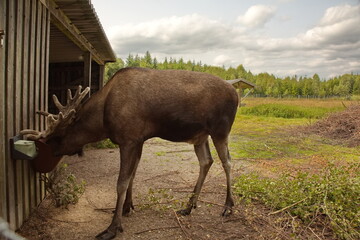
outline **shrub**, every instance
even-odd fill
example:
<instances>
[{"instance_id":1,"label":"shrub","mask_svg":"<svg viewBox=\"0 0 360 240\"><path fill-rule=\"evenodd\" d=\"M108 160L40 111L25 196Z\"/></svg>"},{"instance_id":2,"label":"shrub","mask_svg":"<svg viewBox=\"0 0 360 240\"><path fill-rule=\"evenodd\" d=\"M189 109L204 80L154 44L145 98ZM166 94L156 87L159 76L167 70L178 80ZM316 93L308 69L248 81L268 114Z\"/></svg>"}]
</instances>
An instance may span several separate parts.
<instances>
[{"instance_id":1,"label":"shrub","mask_svg":"<svg viewBox=\"0 0 360 240\"><path fill-rule=\"evenodd\" d=\"M66 207L70 204L76 204L81 196L84 192L86 183L83 181L79 182L76 178L74 174L67 172L67 164L63 164L57 168L51 173L47 176L42 174L41 180L44 181L46 189L55 202L56 207L64 206Z\"/></svg>"},{"instance_id":2,"label":"shrub","mask_svg":"<svg viewBox=\"0 0 360 240\"><path fill-rule=\"evenodd\" d=\"M95 143L90 144L90 146L95 148L98 149L103 149L114 148L118 148L118 145L113 143L110 139L106 139Z\"/></svg>"},{"instance_id":3,"label":"shrub","mask_svg":"<svg viewBox=\"0 0 360 240\"><path fill-rule=\"evenodd\" d=\"M326 224L322 227L330 228L340 239L360 239L360 234L359 230L360 224L360 164L355 164L345 167L340 167L330 164L322 173L318 175L300 172L294 177L289 174L283 174L277 179L262 178L254 174L243 175L237 179L235 186L235 193L247 201L256 200L262 202L267 206L279 210L278 212L285 211L294 216L296 216L308 224ZM319 221L325 217L327 221Z\"/></svg>"}]
</instances>

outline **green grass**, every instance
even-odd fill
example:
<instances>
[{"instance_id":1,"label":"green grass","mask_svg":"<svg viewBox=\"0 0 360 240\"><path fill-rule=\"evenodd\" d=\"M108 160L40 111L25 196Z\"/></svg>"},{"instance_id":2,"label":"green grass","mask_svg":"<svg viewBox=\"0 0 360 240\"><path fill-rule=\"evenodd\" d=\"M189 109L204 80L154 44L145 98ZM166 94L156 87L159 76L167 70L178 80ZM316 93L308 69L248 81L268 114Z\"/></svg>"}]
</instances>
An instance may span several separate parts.
<instances>
[{"instance_id":1,"label":"green grass","mask_svg":"<svg viewBox=\"0 0 360 240\"><path fill-rule=\"evenodd\" d=\"M314 156L318 156L327 161L331 161L335 160L350 163L359 161L360 149L359 147L352 148L344 146L329 144L326 140L316 136L290 136L285 133L275 133L273 132L267 136L264 134L255 135L248 132L241 135L232 135L229 144L231 156L235 159L271 160L282 161L291 161L296 160L301 162L301 160L305 163Z\"/></svg>"},{"instance_id":2,"label":"green grass","mask_svg":"<svg viewBox=\"0 0 360 240\"><path fill-rule=\"evenodd\" d=\"M327 114L342 109L341 107L325 108L327 107L312 107L306 106L288 105L277 103L268 103L266 104L262 104L251 107L242 107L240 110L241 114L248 115L264 116L268 117L287 118L299 118L318 119L323 117Z\"/></svg>"},{"instance_id":3,"label":"green grass","mask_svg":"<svg viewBox=\"0 0 360 240\"><path fill-rule=\"evenodd\" d=\"M308 162L307 160L316 155L327 161L332 160L351 162L359 161L360 147L351 148L346 146L334 145L331 140L312 135L297 134L296 127L313 123L318 120L304 117L299 119L300 114L289 114L287 118L281 117L250 115L244 114L242 108L238 112L231 132L229 144L230 152L233 158L238 159L244 159L275 160L280 161L284 160L300 162ZM342 107L330 105L328 108L323 107L324 103L321 102L322 105L312 109L305 105L301 107L298 101L296 106L283 105L277 100L276 104L272 103L267 104L267 106L287 106L278 108L279 112L284 111L284 114L291 107L302 113L301 116L316 116L309 113L315 113L319 116L328 112L338 111ZM264 105L260 104L247 109L252 109ZM312 102L315 106L317 103Z\"/></svg>"}]
</instances>

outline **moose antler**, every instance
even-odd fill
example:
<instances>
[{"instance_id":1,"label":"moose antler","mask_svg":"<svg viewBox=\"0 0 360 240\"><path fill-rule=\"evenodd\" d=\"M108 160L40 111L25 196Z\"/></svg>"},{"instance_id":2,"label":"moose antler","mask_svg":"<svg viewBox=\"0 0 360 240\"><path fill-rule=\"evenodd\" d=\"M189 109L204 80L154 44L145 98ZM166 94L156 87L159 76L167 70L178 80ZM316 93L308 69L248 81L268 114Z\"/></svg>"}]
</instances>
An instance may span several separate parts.
<instances>
[{"instance_id":1,"label":"moose antler","mask_svg":"<svg viewBox=\"0 0 360 240\"><path fill-rule=\"evenodd\" d=\"M47 112L43 111L37 111L37 113L46 117L47 129L41 132L36 130L27 129L20 131L20 135L21 134L32 140L37 140L41 138L45 138L54 133L64 129L71 124L75 117L75 115L80 106L82 99L87 95L90 90L89 86L82 91L81 92L82 86L79 86L74 96L72 96L70 88L68 89L67 98L67 104L64 106L60 103L56 95L53 95L53 101L55 105L59 110L59 114L51 114Z\"/></svg>"}]
</instances>

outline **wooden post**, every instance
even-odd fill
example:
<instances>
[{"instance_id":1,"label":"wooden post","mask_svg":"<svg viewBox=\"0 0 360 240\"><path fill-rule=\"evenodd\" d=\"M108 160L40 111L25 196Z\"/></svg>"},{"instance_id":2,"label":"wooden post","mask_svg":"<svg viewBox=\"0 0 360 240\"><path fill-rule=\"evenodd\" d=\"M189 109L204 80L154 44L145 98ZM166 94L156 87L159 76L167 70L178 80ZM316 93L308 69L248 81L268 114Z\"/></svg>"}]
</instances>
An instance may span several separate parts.
<instances>
[{"instance_id":1,"label":"wooden post","mask_svg":"<svg viewBox=\"0 0 360 240\"><path fill-rule=\"evenodd\" d=\"M0 31L2 31L0 34L0 92L0 139L4 140L0 144L0 217L7 219L6 218L6 187L5 189L6 181L5 148L5 132L4 134L5 128L4 118L5 98L4 100L5 94L5 88L4 73L5 69L4 66L5 50L4 46L3 46L5 42L4 38L5 33L4 29L5 25L5 21L6 1L0 1Z\"/></svg>"},{"instance_id":2,"label":"wooden post","mask_svg":"<svg viewBox=\"0 0 360 240\"><path fill-rule=\"evenodd\" d=\"M99 65L99 91L102 87L103 89L104 83L104 79L105 69L105 65Z\"/></svg>"},{"instance_id":3,"label":"wooden post","mask_svg":"<svg viewBox=\"0 0 360 240\"><path fill-rule=\"evenodd\" d=\"M84 88L88 86L91 88L91 69L92 57L90 52L84 52L83 58L84 60L84 73L83 86ZM89 97L91 94L91 90L89 93Z\"/></svg>"},{"instance_id":4,"label":"wooden post","mask_svg":"<svg viewBox=\"0 0 360 240\"><path fill-rule=\"evenodd\" d=\"M240 109L241 105L241 100L242 92L242 88L239 87L238 90L238 98L239 96L238 106Z\"/></svg>"}]
</instances>

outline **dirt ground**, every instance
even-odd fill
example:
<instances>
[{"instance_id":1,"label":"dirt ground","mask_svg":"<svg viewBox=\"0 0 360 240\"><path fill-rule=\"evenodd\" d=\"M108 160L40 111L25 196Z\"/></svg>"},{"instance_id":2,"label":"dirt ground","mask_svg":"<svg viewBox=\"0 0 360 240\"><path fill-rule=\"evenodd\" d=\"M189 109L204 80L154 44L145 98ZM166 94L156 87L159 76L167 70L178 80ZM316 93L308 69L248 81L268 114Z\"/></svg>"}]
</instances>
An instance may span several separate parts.
<instances>
[{"instance_id":1,"label":"dirt ground","mask_svg":"<svg viewBox=\"0 0 360 240\"><path fill-rule=\"evenodd\" d=\"M199 167L192 145L184 143L173 143L157 139L153 139L145 143L142 159L138 168L133 190L135 210L127 217L123 217L123 224L124 232L117 235L116 239L195 239L292 239L286 231L286 226L280 226L267 214L268 210L258 207L244 207L242 203L237 203L233 215L229 217L220 216L225 198L225 176L220 161L216 160L211 169L202 190L197 207L189 217L177 216L175 211L179 210L181 203L186 203L197 179ZM55 208L50 199L46 199L18 232L30 240L53 240L58 239L65 240L76 239L80 240L93 239L100 232L107 228L112 218L112 212L116 199L116 183L119 170L119 149L91 149L86 151L83 157L66 157L62 160L69 165L68 170L74 174L79 179L84 179L87 183L85 192L78 203L67 208ZM233 175L236 176L247 171L249 163L238 160L233 160ZM304 237L304 239L312 239L312 237Z\"/></svg>"}]
</instances>

